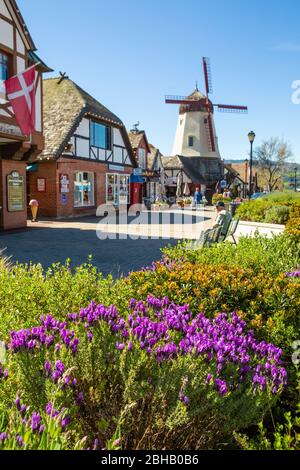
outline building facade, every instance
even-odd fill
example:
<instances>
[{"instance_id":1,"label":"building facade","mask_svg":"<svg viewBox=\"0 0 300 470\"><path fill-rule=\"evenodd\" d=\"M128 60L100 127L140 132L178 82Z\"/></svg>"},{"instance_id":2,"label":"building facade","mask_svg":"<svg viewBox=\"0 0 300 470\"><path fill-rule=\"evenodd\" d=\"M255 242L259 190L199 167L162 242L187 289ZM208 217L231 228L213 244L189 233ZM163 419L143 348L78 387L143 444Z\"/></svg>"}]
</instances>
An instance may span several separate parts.
<instances>
[{"instance_id":1,"label":"building facade","mask_svg":"<svg viewBox=\"0 0 300 470\"><path fill-rule=\"evenodd\" d=\"M28 205L26 175L27 161L31 158L35 158L42 152L44 145L42 114L42 73L51 70L35 55L36 48L15 0L0 0L0 208L0 229L4 230L25 227L27 223L27 209ZM30 137L22 134L6 96L4 85L4 81L22 72L32 65L36 66L35 98L36 102L35 131Z\"/></svg>"},{"instance_id":2,"label":"building facade","mask_svg":"<svg viewBox=\"0 0 300 470\"><path fill-rule=\"evenodd\" d=\"M73 217L88 215L95 215L98 207L105 204L118 207L130 204L130 178L133 170L137 165L124 124L119 118L68 78L61 77L44 81L44 120L45 148L41 155L33 162L30 174L30 197L39 200L39 215L56 218Z\"/></svg>"}]
</instances>

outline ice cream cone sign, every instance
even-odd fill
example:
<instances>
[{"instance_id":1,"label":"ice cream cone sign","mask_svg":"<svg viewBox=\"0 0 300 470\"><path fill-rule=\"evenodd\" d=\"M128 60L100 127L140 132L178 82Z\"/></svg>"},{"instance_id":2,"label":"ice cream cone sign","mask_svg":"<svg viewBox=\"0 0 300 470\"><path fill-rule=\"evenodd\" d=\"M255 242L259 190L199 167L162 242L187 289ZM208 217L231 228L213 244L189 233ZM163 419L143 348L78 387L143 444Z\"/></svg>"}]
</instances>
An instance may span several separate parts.
<instances>
[{"instance_id":1,"label":"ice cream cone sign","mask_svg":"<svg viewBox=\"0 0 300 470\"><path fill-rule=\"evenodd\" d=\"M33 199L33 200L30 201L29 205L31 209L32 217L32 222L36 222L37 216L39 205L38 201Z\"/></svg>"}]
</instances>

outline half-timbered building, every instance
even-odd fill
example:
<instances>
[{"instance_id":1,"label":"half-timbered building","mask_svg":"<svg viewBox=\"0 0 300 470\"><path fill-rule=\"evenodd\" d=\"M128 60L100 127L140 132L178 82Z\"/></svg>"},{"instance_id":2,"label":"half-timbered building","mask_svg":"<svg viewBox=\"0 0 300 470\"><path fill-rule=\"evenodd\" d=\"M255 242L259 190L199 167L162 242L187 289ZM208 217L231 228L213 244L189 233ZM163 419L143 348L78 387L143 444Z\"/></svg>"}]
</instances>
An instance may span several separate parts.
<instances>
[{"instance_id":1,"label":"half-timbered building","mask_svg":"<svg viewBox=\"0 0 300 470\"><path fill-rule=\"evenodd\" d=\"M35 160L30 176L30 196L39 201L39 213L43 216L59 218L87 215L94 215L98 206L106 204L118 207L130 204L130 179L133 169L137 165L124 124L119 118L68 78L61 77L44 80L44 124L45 148L41 155Z\"/></svg>"},{"instance_id":2,"label":"half-timbered building","mask_svg":"<svg viewBox=\"0 0 300 470\"><path fill-rule=\"evenodd\" d=\"M50 70L36 55L36 48L15 0L0 0L0 208L0 229L13 229L26 226L27 220L26 163L30 158L35 158L42 152L44 145L42 115L42 73ZM17 122L14 113L5 93L4 81L22 72L32 65L36 65L35 100L35 130L30 137L23 135Z\"/></svg>"}]
</instances>

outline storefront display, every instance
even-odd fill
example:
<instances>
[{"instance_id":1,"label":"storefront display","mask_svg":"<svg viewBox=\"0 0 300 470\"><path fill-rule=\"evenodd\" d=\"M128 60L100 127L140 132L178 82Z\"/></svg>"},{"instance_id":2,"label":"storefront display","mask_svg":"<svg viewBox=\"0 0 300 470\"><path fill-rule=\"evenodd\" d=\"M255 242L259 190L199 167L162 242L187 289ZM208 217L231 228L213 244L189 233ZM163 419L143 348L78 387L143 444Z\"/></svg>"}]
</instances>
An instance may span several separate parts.
<instances>
[{"instance_id":1,"label":"storefront display","mask_svg":"<svg viewBox=\"0 0 300 470\"><path fill-rule=\"evenodd\" d=\"M107 204L112 204L116 206L122 205L126 205L130 203L130 184L129 186L130 179L130 175L110 174L106 174L106 200Z\"/></svg>"},{"instance_id":2,"label":"storefront display","mask_svg":"<svg viewBox=\"0 0 300 470\"><path fill-rule=\"evenodd\" d=\"M74 175L74 207L87 207L95 205L94 182L94 173L88 172L76 172Z\"/></svg>"}]
</instances>

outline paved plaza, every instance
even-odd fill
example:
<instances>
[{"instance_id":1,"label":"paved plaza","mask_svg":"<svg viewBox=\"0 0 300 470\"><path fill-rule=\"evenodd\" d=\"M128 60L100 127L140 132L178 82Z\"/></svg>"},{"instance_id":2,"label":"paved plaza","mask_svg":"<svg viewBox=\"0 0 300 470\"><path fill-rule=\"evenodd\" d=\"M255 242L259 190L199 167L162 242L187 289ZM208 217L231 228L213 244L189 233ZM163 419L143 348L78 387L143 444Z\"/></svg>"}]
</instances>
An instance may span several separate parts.
<instances>
[{"instance_id":1,"label":"paved plaza","mask_svg":"<svg viewBox=\"0 0 300 470\"><path fill-rule=\"evenodd\" d=\"M129 224L125 224L123 220L110 220L93 217L57 221L45 220L36 223L28 222L28 229L0 234L0 249L6 248L5 254L12 257L12 262L27 263L41 263L45 268L50 266L54 262L64 263L66 259L70 258L74 267L85 262L89 255L93 255L93 262L104 275L111 274L116 277L150 264L161 257L161 249L169 244L173 246L181 239L197 239L203 229L211 225L214 215L213 210L210 209L196 213L192 211L186 212L143 213L137 218L129 218Z\"/></svg>"}]
</instances>

